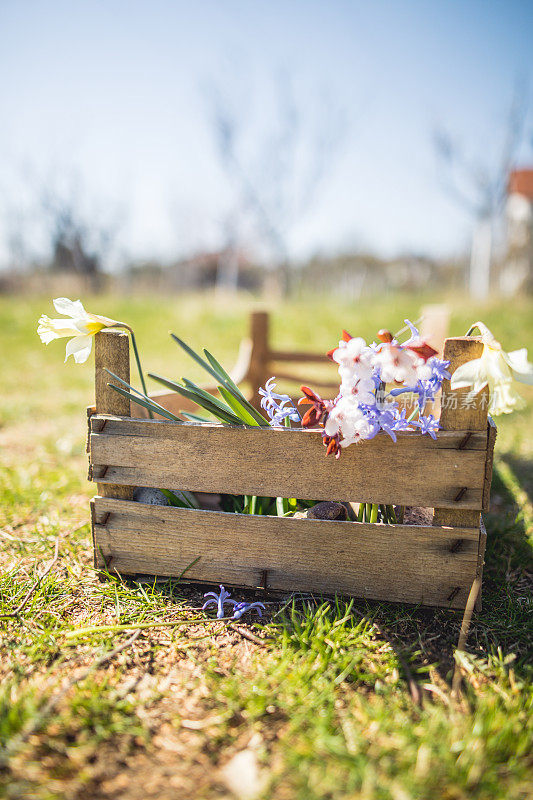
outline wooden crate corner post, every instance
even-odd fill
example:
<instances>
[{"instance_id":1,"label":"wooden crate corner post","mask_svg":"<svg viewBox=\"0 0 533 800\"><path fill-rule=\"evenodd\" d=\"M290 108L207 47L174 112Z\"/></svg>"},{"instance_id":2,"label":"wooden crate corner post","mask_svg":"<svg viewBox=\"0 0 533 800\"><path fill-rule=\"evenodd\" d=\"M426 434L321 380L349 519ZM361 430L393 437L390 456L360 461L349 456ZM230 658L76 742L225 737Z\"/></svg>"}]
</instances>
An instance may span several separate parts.
<instances>
[{"instance_id":1,"label":"wooden crate corner post","mask_svg":"<svg viewBox=\"0 0 533 800\"><path fill-rule=\"evenodd\" d=\"M492 457L495 435L495 429L488 417L489 394L488 386L472 398L468 396L471 388L451 390L450 380L443 381L440 420L441 429L449 431L465 431L465 435L459 446L462 449L468 447L468 440L474 431L487 431L487 444L485 474L482 502L483 509L487 508L492 468ZM476 577L480 577L483 569L486 535L481 516L481 510L438 508L434 508L434 525L442 526L475 528L480 531L479 540L477 570ZM481 357L483 350L483 344L480 337L465 336L446 339L443 357L450 361L449 371L452 375L461 366L467 362ZM455 499L460 500L466 494L466 487L458 486ZM477 609L481 609L481 589L477 599Z\"/></svg>"},{"instance_id":2,"label":"wooden crate corner post","mask_svg":"<svg viewBox=\"0 0 533 800\"><path fill-rule=\"evenodd\" d=\"M95 413L126 417L130 416L130 400L109 387L109 383L119 385L108 372L113 373L126 382L130 383L130 362L129 335L125 332L113 330L104 330L95 335ZM97 483L97 495L130 501L133 497L133 487L106 483ZM94 527L97 522L94 501L91 502L91 519L93 532L94 564L96 568L107 566L106 557L96 546L94 531ZM108 465L99 465L91 467L93 471L93 479L103 477ZM93 433L98 432L93 429Z\"/></svg>"}]
</instances>

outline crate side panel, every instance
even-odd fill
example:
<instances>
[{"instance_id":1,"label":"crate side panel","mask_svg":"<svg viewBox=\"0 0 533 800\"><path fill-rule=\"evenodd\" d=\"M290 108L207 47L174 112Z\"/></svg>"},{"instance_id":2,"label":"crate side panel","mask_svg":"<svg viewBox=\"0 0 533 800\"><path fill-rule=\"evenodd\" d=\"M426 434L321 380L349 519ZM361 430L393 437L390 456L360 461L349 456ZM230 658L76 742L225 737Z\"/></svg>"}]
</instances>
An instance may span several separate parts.
<instances>
[{"instance_id":1,"label":"crate side panel","mask_svg":"<svg viewBox=\"0 0 533 800\"><path fill-rule=\"evenodd\" d=\"M123 435L153 437L168 439L182 439L184 430L191 431L189 435L203 438L206 430L216 429L223 432L218 435L232 438L237 430L238 435L246 437L253 436L258 437L269 444L272 436L291 436L291 446L296 446L294 440L314 438L321 432L314 429L301 429L241 428L233 426L224 426L218 423L178 423L161 420L138 419L109 415L95 414L92 419L93 432L101 432L105 429L107 435ZM398 432L397 437L402 446L416 455L427 450L442 449L487 450L487 438L485 432L463 430L465 431L438 431L436 440L413 431ZM373 442L373 448L389 448L395 445L387 435L379 435Z\"/></svg>"},{"instance_id":2,"label":"crate side panel","mask_svg":"<svg viewBox=\"0 0 533 800\"><path fill-rule=\"evenodd\" d=\"M179 426L180 435L171 438L107 433L107 429L91 435L91 462L99 482L238 494L311 498L318 500L352 500L432 507L481 509L485 470L485 451L433 448L417 451L418 442L424 437L415 436L400 439L395 443L385 436L347 448L338 461L332 457L326 458L320 434L316 432L300 435L293 431L226 428L213 426ZM461 489L460 500L454 501Z\"/></svg>"},{"instance_id":3,"label":"crate side panel","mask_svg":"<svg viewBox=\"0 0 533 800\"><path fill-rule=\"evenodd\" d=\"M254 587L260 585L263 573L267 570L267 584L270 589L336 592L376 599L452 607L463 607L477 567L479 532L474 529L438 529L428 526L373 526L361 523L326 522L240 515L152 506L96 497L94 535L100 564L124 574L145 573L178 576L186 570L187 579Z\"/></svg>"}]
</instances>

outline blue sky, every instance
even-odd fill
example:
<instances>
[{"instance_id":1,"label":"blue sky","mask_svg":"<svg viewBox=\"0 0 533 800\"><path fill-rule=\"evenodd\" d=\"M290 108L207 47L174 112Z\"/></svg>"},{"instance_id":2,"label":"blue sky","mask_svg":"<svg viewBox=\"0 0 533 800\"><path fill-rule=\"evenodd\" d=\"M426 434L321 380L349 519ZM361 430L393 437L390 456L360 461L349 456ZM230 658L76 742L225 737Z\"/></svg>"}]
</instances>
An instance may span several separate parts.
<instances>
[{"instance_id":1,"label":"blue sky","mask_svg":"<svg viewBox=\"0 0 533 800\"><path fill-rule=\"evenodd\" d=\"M436 254L457 253L468 244L471 221L449 198L440 186L431 134L436 125L448 126L472 157L489 162L496 157L516 76L529 77L528 103L533 106L533 2L443 1L366 2L274 0L91 0L0 0L0 215L0 259L7 259L6 237L13 218L24 219L37 249L41 234L32 210L34 188L48 181L58 186L78 175L79 194L88 219L120 218L118 252L131 257L166 256L220 242L223 221L235 202L234 187L219 163L210 122L206 88L215 85L228 102L244 110L243 161L254 156L254 145L266 137L276 118L273 91L275 75L289 75L308 133L336 108L342 109L343 131L322 183L301 214L288 224L286 235L291 254L297 258L316 251L364 247L387 255L406 250ZM533 116L530 111L526 126L527 138L520 155L521 163L532 163Z\"/></svg>"}]
</instances>

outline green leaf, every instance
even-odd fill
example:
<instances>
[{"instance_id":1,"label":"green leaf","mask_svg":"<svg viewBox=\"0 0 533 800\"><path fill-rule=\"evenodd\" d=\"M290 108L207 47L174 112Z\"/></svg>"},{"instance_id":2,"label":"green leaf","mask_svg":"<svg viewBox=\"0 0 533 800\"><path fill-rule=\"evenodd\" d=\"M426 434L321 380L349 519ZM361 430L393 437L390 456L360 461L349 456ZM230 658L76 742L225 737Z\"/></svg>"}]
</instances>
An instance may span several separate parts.
<instances>
[{"instance_id":1,"label":"green leaf","mask_svg":"<svg viewBox=\"0 0 533 800\"><path fill-rule=\"evenodd\" d=\"M289 510L289 504L287 499L282 497L276 497L276 508L278 516L284 516Z\"/></svg>"},{"instance_id":2,"label":"green leaf","mask_svg":"<svg viewBox=\"0 0 533 800\"><path fill-rule=\"evenodd\" d=\"M116 386L112 384L108 384L112 389L138 404L163 416L175 422L182 422L181 419L147 398L139 397L130 392L127 391L121 387Z\"/></svg>"},{"instance_id":3,"label":"green leaf","mask_svg":"<svg viewBox=\"0 0 533 800\"><path fill-rule=\"evenodd\" d=\"M187 388L181 385L157 375L150 373L148 376L157 381L185 397L191 400L215 416L219 420L228 424L238 425L242 425L241 420L231 412L229 408L225 406L216 398L202 390L198 391L198 387L188 382L191 388Z\"/></svg>"},{"instance_id":4,"label":"green leaf","mask_svg":"<svg viewBox=\"0 0 533 800\"><path fill-rule=\"evenodd\" d=\"M169 412L152 398L148 396L125 381L107 368L104 368L106 372L116 380L126 387L132 392L136 394L139 397L132 397L133 401L148 408L149 411L157 410L156 413L167 416ZM179 417L175 417L172 415L175 420L182 421ZM142 404L138 398L142 398L145 402ZM111 384L107 385L113 388L118 388ZM151 403L150 407L146 406L146 403Z\"/></svg>"},{"instance_id":5,"label":"green leaf","mask_svg":"<svg viewBox=\"0 0 533 800\"><path fill-rule=\"evenodd\" d=\"M198 386L187 378L182 378L183 381L187 389L196 393L207 402L215 405L226 413L233 413L232 408L223 402L217 397ZM238 417L239 421L240 417Z\"/></svg>"},{"instance_id":6,"label":"green leaf","mask_svg":"<svg viewBox=\"0 0 533 800\"><path fill-rule=\"evenodd\" d=\"M204 348L204 353L214 369L217 369L222 377L221 381L225 387L242 406L247 409L248 413L254 418L259 425L267 427L269 424L268 420L259 412L258 412L242 393L229 374L224 369L213 355Z\"/></svg>"},{"instance_id":7,"label":"green leaf","mask_svg":"<svg viewBox=\"0 0 533 800\"><path fill-rule=\"evenodd\" d=\"M165 489L159 489L173 507L183 507L191 509L198 509L199 505L196 499L191 493L183 490L176 490L172 491Z\"/></svg>"},{"instance_id":8,"label":"green leaf","mask_svg":"<svg viewBox=\"0 0 533 800\"><path fill-rule=\"evenodd\" d=\"M259 423L254 419L238 400L234 398L230 391L223 386L219 385L218 389L220 393L229 406L242 421L244 424L255 427L260 427Z\"/></svg>"},{"instance_id":9,"label":"green leaf","mask_svg":"<svg viewBox=\"0 0 533 800\"><path fill-rule=\"evenodd\" d=\"M182 340L171 332L171 336L189 356L195 360L200 366L215 378L218 382L220 378L217 372L188 345Z\"/></svg>"},{"instance_id":10,"label":"green leaf","mask_svg":"<svg viewBox=\"0 0 533 800\"><path fill-rule=\"evenodd\" d=\"M207 423L212 421L210 419L190 412L180 411L180 414L185 418L191 421L196 422Z\"/></svg>"}]
</instances>

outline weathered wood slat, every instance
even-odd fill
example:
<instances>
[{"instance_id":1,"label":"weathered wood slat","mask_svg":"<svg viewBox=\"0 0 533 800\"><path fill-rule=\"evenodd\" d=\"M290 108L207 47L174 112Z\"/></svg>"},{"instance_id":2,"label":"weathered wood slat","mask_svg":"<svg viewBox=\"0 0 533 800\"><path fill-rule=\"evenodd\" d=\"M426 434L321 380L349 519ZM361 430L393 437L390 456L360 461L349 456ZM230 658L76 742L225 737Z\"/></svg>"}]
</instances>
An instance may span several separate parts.
<instances>
[{"instance_id":1,"label":"weathered wood slat","mask_svg":"<svg viewBox=\"0 0 533 800\"><path fill-rule=\"evenodd\" d=\"M207 425L171 425L173 437L122 435L113 431L122 431L121 422L109 420L101 433L92 433L90 441L92 472L98 480L127 485L138 485L226 493L342 500L357 498L369 502L472 509L481 509L485 470L485 451L449 449L435 447L419 450L424 438L416 434L400 438L395 444L385 434L347 449L338 461L325 457L320 433L299 430L231 428ZM92 417L92 428L97 430L103 421ZM164 423L140 422L154 430ZM467 487L459 500L455 500L460 487Z\"/></svg>"},{"instance_id":2,"label":"weathered wood slat","mask_svg":"<svg viewBox=\"0 0 533 800\"><path fill-rule=\"evenodd\" d=\"M334 396L337 396L339 389L339 380L332 381L325 378L311 378L277 369L274 364L273 369L276 379L290 381L303 385L311 384L316 389L317 387L321 389L335 389L335 393Z\"/></svg>"},{"instance_id":3,"label":"weathered wood slat","mask_svg":"<svg viewBox=\"0 0 533 800\"><path fill-rule=\"evenodd\" d=\"M187 569L187 579L254 587L259 586L266 570L267 587L272 589L335 592L379 599L455 607L463 607L477 567L479 531L471 529L437 529L429 526L392 526L251 516L150 506L98 497L94 501L94 533L99 565L124 574L147 573L177 576Z\"/></svg>"},{"instance_id":4,"label":"weathered wood slat","mask_svg":"<svg viewBox=\"0 0 533 800\"><path fill-rule=\"evenodd\" d=\"M322 354L308 352L286 351L269 351L269 358L274 362L287 362L310 363L331 364L326 355Z\"/></svg>"},{"instance_id":5,"label":"weathered wood slat","mask_svg":"<svg viewBox=\"0 0 533 800\"><path fill-rule=\"evenodd\" d=\"M483 493L483 511L488 510L490 506L490 492L491 488L493 464L494 450L497 433L497 429L493 420L489 415L488 420L487 451L487 454L485 466L485 477Z\"/></svg>"},{"instance_id":6,"label":"weathered wood slat","mask_svg":"<svg viewBox=\"0 0 533 800\"><path fill-rule=\"evenodd\" d=\"M218 429L223 431L229 443L234 440L235 431L242 432L246 429L229 426L223 426L214 422L202 424L185 423L181 424L162 420L149 420L100 414L94 414L90 417L92 433L104 432L109 435L154 437L169 439L182 439L184 428ZM397 437L401 447L410 451L414 456L423 454L426 450L445 449L466 451L487 449L487 433L479 431L470 432L466 430L458 431L439 431L435 440L428 436L422 436L417 431L398 432ZM357 448L371 447L376 448L387 447L393 452L397 445L385 434L381 434L370 442L353 446L345 452L350 452ZM283 429L275 432L279 435L303 438L317 438L317 430L303 429L287 430ZM253 436L270 437L271 429L257 429L247 429ZM271 440L267 438L263 441L267 443ZM292 438L291 447L296 439Z\"/></svg>"}]
</instances>

